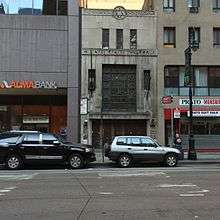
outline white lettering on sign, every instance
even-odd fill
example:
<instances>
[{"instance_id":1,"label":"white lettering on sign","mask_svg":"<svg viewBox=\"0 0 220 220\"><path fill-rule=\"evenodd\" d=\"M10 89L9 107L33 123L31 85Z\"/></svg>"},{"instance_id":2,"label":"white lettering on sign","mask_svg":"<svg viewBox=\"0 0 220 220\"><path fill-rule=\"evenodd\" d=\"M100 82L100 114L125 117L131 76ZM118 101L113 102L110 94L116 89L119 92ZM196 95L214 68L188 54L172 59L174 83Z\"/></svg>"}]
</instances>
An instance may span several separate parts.
<instances>
[{"instance_id":1,"label":"white lettering on sign","mask_svg":"<svg viewBox=\"0 0 220 220\"><path fill-rule=\"evenodd\" d=\"M193 111L193 117L220 117L220 111ZM190 116L190 112L188 110L187 114L188 118Z\"/></svg>"},{"instance_id":2,"label":"white lettering on sign","mask_svg":"<svg viewBox=\"0 0 220 220\"><path fill-rule=\"evenodd\" d=\"M220 99L211 99L207 98L209 99L193 99L193 105L196 106L220 106ZM179 105L182 106L188 106L190 103L189 99L179 99Z\"/></svg>"}]
</instances>

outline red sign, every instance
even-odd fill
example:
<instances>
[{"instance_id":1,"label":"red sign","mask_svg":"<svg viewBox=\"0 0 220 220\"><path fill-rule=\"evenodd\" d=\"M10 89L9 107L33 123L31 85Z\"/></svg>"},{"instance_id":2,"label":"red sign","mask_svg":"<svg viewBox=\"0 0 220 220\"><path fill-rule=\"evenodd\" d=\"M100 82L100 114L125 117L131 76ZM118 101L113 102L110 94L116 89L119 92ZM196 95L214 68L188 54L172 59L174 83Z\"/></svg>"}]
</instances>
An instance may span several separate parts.
<instances>
[{"instance_id":1,"label":"red sign","mask_svg":"<svg viewBox=\"0 0 220 220\"><path fill-rule=\"evenodd\" d=\"M172 101L173 97L171 96L165 96L163 97L161 102L163 103L161 104L171 104L173 100Z\"/></svg>"}]
</instances>

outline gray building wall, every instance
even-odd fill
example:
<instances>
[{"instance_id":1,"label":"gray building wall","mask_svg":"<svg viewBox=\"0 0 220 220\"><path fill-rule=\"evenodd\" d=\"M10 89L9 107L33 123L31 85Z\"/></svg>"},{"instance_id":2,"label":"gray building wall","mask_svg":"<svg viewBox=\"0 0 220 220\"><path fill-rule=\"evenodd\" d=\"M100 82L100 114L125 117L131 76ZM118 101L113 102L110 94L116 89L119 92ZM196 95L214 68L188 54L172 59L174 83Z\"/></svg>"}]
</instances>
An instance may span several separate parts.
<instances>
[{"instance_id":1,"label":"gray building wall","mask_svg":"<svg viewBox=\"0 0 220 220\"><path fill-rule=\"evenodd\" d=\"M79 141L79 67L79 41L79 8L77 0L68 0L68 16L50 16L0 15L0 81L5 80L40 80L55 81L59 89L60 88L67 88L67 98L68 102L67 107L67 131L69 140L75 142ZM0 90L0 94L5 94L5 90Z\"/></svg>"}]
</instances>

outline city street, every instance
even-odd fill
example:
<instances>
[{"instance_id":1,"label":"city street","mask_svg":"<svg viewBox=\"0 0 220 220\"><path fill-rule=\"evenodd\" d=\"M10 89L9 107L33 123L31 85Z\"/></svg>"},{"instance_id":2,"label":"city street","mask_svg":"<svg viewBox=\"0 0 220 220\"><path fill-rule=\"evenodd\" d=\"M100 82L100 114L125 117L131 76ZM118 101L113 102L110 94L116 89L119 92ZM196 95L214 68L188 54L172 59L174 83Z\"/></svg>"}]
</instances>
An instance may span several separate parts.
<instances>
[{"instance_id":1,"label":"city street","mask_svg":"<svg viewBox=\"0 0 220 220\"><path fill-rule=\"evenodd\" d=\"M151 220L158 219L174 220L181 219L187 220L192 219L212 220L219 219L220 213L220 164L184 164L174 168L170 168L146 165L136 167L128 169L123 169L108 165L103 166L99 165L90 165L90 168L82 170L68 170L62 167L54 169L48 169L28 168L24 170L16 171L0 170L0 219L20 220L51 219L90 219L147 219Z\"/></svg>"}]
</instances>

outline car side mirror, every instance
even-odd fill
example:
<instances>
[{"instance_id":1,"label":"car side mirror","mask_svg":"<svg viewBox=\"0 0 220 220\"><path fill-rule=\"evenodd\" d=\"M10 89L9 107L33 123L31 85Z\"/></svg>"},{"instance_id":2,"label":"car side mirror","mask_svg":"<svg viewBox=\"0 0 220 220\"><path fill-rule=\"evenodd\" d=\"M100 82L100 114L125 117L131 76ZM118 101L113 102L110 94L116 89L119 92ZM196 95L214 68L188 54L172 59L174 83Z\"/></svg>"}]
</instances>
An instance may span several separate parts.
<instances>
[{"instance_id":1,"label":"car side mirror","mask_svg":"<svg viewBox=\"0 0 220 220\"><path fill-rule=\"evenodd\" d=\"M53 141L53 144L57 146L59 146L61 143L60 142L56 140L57 141Z\"/></svg>"}]
</instances>

